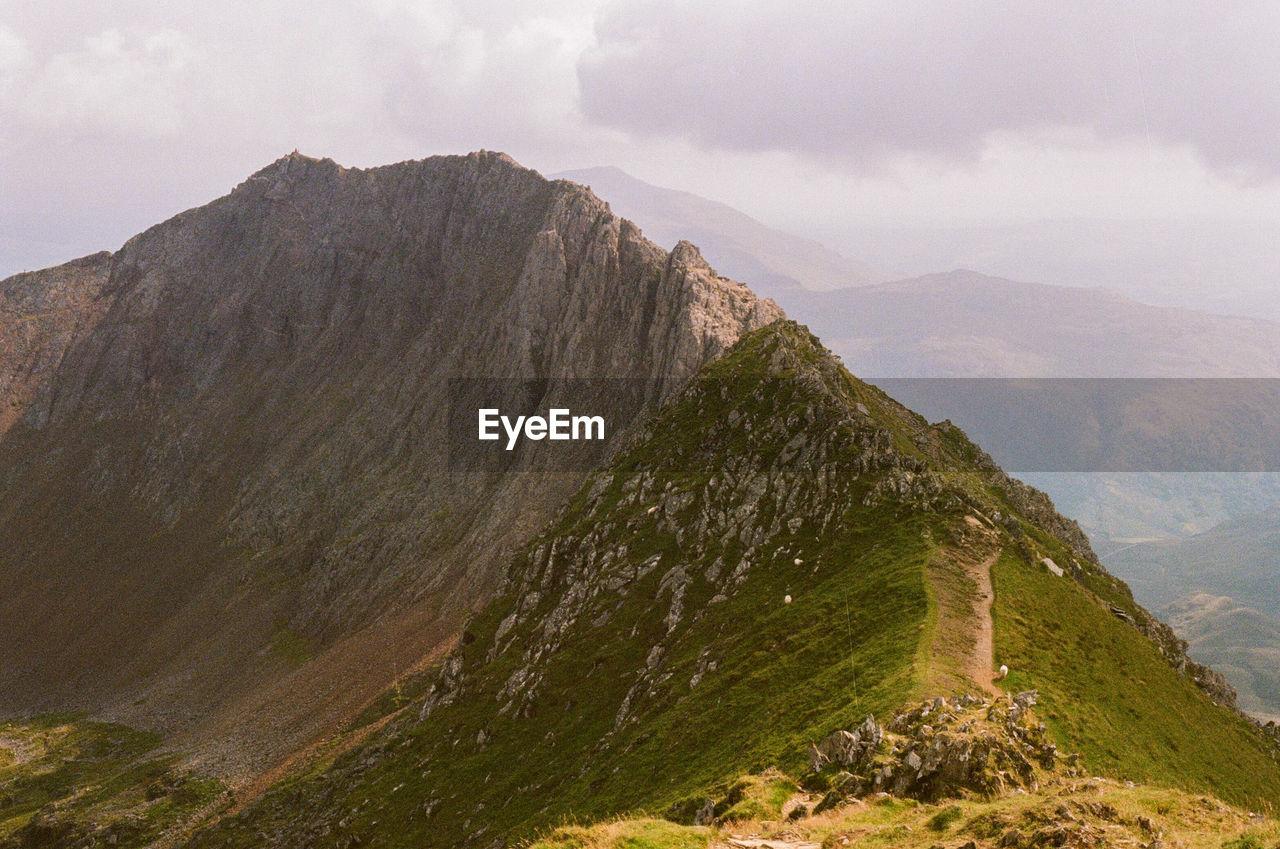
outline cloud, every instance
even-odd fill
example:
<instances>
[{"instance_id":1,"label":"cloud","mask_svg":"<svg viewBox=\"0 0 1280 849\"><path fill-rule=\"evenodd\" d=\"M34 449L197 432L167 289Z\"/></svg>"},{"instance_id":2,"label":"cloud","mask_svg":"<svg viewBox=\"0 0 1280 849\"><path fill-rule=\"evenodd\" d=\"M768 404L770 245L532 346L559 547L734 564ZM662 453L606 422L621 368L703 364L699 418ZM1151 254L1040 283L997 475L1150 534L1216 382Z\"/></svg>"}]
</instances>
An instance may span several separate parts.
<instances>
[{"instance_id":1,"label":"cloud","mask_svg":"<svg viewBox=\"0 0 1280 849\"><path fill-rule=\"evenodd\" d=\"M50 0L5 9L0 46L0 197L23 201L0 204L0 273L67 258L77 252L115 246L148 224L223 193L253 171L294 148L358 166L485 147L506 149L522 159L577 145L584 125L576 105L576 62L584 47L594 41L594 0L535 0L515 8L497 1L373 0L368 5L308 0L229 0L216 4L170 4L147 0L92 6L70 0Z\"/></svg>"},{"instance_id":2,"label":"cloud","mask_svg":"<svg viewBox=\"0 0 1280 849\"><path fill-rule=\"evenodd\" d=\"M496 27L491 20L434 15L424 20L403 12L388 19L370 42L368 66L380 82L387 116L398 131L423 141L446 142L469 138L478 146L492 147L534 142L552 146L566 139L583 125L576 103L576 63L584 48L595 39L590 14L553 17L535 14L511 19Z\"/></svg>"},{"instance_id":3,"label":"cloud","mask_svg":"<svg viewBox=\"0 0 1280 849\"><path fill-rule=\"evenodd\" d=\"M1034 133L1075 127L1099 139L1191 147L1215 169L1274 174L1280 169L1280 148L1273 143L1280 128L1280 52L1273 49L1280 31L1280 7L1262 1L1215 4L1183 2L985 2L947 4L914 0L882 4L821 2L685 4L671 0L650 0L612 6L598 21L598 46L584 55L579 67L583 111L595 123L645 136L680 136L715 149L794 152L869 170L903 154L964 163L978 160L991 133Z\"/></svg>"},{"instance_id":4,"label":"cloud","mask_svg":"<svg viewBox=\"0 0 1280 849\"><path fill-rule=\"evenodd\" d=\"M111 27L85 37L75 49L56 52L38 65L23 61L0 102L0 108L11 121L36 132L101 132L132 137L173 134L181 128L184 94L196 54L186 38L177 30L127 31ZM0 37L0 67L4 66L4 39Z\"/></svg>"},{"instance_id":5,"label":"cloud","mask_svg":"<svg viewBox=\"0 0 1280 849\"><path fill-rule=\"evenodd\" d=\"M298 147L362 160L419 145L482 147L523 139L564 140L583 127L577 104L576 62L594 39L594 12L599 0L537 1L519 5L449 0L377 0L365 5L295 0L229 0L214 7L197 4L178 6L145 0L128 5L127 12L77 8L66 0L48 0L47 4L18 11L0 32L0 117L9 138L75 138L104 145L113 137L139 141L183 135L192 147L256 148L260 159Z\"/></svg>"},{"instance_id":6,"label":"cloud","mask_svg":"<svg viewBox=\"0 0 1280 849\"><path fill-rule=\"evenodd\" d=\"M0 24L0 73L12 72L23 62L26 52L26 44L16 33Z\"/></svg>"},{"instance_id":7,"label":"cloud","mask_svg":"<svg viewBox=\"0 0 1280 849\"><path fill-rule=\"evenodd\" d=\"M682 4L667 0L378 0L222 0L218 3L44 1L6 4L0 25L0 199L0 275L118 245L149 224L223 193L259 167L294 148L359 166L488 147L546 171L613 163L646 179L720 198L767 220L821 236L831 227L890 221L990 224L1055 216L1212 216L1271 222L1280 208L1280 182L1238 179L1274 173L1278 162L1277 15L1265 6L1078 3L819 3L812 0Z\"/></svg>"}]
</instances>

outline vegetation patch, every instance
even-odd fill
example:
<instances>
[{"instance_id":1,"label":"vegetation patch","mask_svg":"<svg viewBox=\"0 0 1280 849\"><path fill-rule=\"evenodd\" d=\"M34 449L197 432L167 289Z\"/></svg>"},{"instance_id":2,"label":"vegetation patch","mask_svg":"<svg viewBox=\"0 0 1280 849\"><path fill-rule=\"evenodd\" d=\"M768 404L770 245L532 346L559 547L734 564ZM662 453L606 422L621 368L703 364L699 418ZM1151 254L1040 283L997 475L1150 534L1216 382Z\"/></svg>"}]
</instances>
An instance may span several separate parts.
<instances>
[{"instance_id":1,"label":"vegetation patch","mask_svg":"<svg viewBox=\"0 0 1280 849\"><path fill-rule=\"evenodd\" d=\"M710 829L681 827L665 820L651 819L633 819L616 821L588 827L574 826L560 828L528 845L530 849L707 849L711 834Z\"/></svg>"},{"instance_id":2,"label":"vegetation patch","mask_svg":"<svg viewBox=\"0 0 1280 849\"><path fill-rule=\"evenodd\" d=\"M1275 747L1256 727L1228 709L1215 704L1170 665L1153 643L1116 615L1103 602L1083 592L1072 582L1055 576L1008 551L994 566L996 657L1011 670L1003 685L1011 689L1037 689L1041 695L1039 714L1060 746L1081 752L1085 765L1101 774L1215 794L1225 800L1270 811L1280 797L1280 772Z\"/></svg>"},{"instance_id":3,"label":"vegetation patch","mask_svg":"<svg viewBox=\"0 0 1280 849\"><path fill-rule=\"evenodd\" d=\"M805 849L820 847L866 846L884 849L918 849L923 846L1026 847L1178 846L1187 849L1271 849L1280 843L1280 822L1179 790L1125 784L1113 779L1060 779L1045 785L1038 794L1008 793L989 798L961 799L938 806L887 797L855 802L780 823L771 819L745 820L704 828L668 824L662 831L667 845L685 846L682 840L710 841L695 845ZM610 847L622 845L615 838L653 820L622 820L558 831L559 842L536 842L537 847Z\"/></svg>"},{"instance_id":4,"label":"vegetation patch","mask_svg":"<svg viewBox=\"0 0 1280 849\"><path fill-rule=\"evenodd\" d=\"M147 845L171 826L187 821L197 812L219 799L225 790L220 782L175 769L172 757L157 752L158 737L120 725L93 722L68 714L0 722L0 749L9 755L0 765L0 848L11 849L40 846L74 847L108 845L126 847Z\"/></svg>"}]
</instances>

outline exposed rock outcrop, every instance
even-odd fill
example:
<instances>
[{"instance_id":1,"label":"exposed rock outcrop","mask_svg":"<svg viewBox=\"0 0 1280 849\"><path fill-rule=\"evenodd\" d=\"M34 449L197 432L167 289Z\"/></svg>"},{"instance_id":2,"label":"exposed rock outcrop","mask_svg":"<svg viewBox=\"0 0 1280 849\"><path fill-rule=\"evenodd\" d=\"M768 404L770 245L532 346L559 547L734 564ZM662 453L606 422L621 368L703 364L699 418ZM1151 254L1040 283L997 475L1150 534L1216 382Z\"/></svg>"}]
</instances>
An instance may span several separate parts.
<instances>
[{"instance_id":1,"label":"exposed rock outcrop","mask_svg":"<svg viewBox=\"0 0 1280 849\"><path fill-rule=\"evenodd\" d=\"M1041 776L1060 768L1056 746L1048 741L1044 725L1035 721L1030 711L1038 695L1030 691L991 700L964 695L949 701L943 696L900 712L883 728L871 716L855 731L837 730L810 748L811 786L829 791L815 808L817 813L853 797L880 792L932 801L962 795L991 795L1017 788L1036 790ZM1068 774L1072 773L1078 756L1066 757Z\"/></svg>"},{"instance_id":2,"label":"exposed rock outcrop","mask_svg":"<svg viewBox=\"0 0 1280 849\"><path fill-rule=\"evenodd\" d=\"M102 252L42 271L22 273L0 281L0 438L24 413L33 400L46 391L65 355L91 331L104 312L107 300L100 296L109 276L112 255Z\"/></svg>"}]
</instances>

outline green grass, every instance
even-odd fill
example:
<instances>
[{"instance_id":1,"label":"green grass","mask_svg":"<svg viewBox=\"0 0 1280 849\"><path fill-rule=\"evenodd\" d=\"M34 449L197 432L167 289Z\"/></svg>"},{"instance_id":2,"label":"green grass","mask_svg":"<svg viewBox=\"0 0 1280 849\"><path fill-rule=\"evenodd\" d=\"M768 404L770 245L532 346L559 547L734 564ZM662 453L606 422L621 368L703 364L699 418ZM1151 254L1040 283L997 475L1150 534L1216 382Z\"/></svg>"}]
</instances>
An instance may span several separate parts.
<instances>
[{"instance_id":1,"label":"green grass","mask_svg":"<svg viewBox=\"0 0 1280 849\"><path fill-rule=\"evenodd\" d=\"M706 849L709 843L710 829L683 827L663 820L649 819L631 819L587 827L579 826L563 827L530 844L528 849Z\"/></svg>"},{"instance_id":2,"label":"green grass","mask_svg":"<svg viewBox=\"0 0 1280 849\"><path fill-rule=\"evenodd\" d=\"M1045 553L1064 565L1075 559L1064 543L1015 509L1009 487L957 430L935 429L833 365L804 330L784 324L750 334L656 416L641 436L574 496L559 519L513 560L505 589L469 622L446 669L457 667L458 695L418 722L417 704L319 776L288 781L240 815L198 835L193 846L259 846L263 832L287 836L286 846L451 846L528 839L569 822L688 808L691 801L728 798L731 777L772 769L801 775L808 743L872 714L884 718L939 678L931 648L940 617L928 565L955 537L966 513L1004 514L1009 548L995 569L997 661L1011 665L1010 688L1037 687L1044 696L1043 716L1060 747L1082 750L1091 770L1209 791L1240 802L1276 798L1280 773L1256 734L1177 675L1140 633L1111 616L1100 599L1134 610L1127 587L1086 563L1080 585L1019 560ZM728 804L735 817L764 818L781 806L785 784L766 782ZM679 621L667 621L675 605L672 575L686 573ZM873 806L886 821L914 807L897 802ZM665 840L693 834L661 828L657 836L608 839ZM911 485L906 493L885 496L882 484ZM740 582L730 579L746 557L749 568ZM877 422L850 414L861 403ZM570 828L556 840L588 839Z\"/></svg>"},{"instance_id":3,"label":"green grass","mask_svg":"<svg viewBox=\"0 0 1280 849\"><path fill-rule=\"evenodd\" d=\"M273 655L280 658L293 667L299 667L306 663L312 657L312 647L306 637L282 623L277 625L270 640L270 647Z\"/></svg>"},{"instance_id":4,"label":"green grass","mask_svg":"<svg viewBox=\"0 0 1280 849\"><path fill-rule=\"evenodd\" d=\"M1081 752L1088 770L1132 780L1212 793L1225 800L1272 810L1280 799L1280 770L1273 749L1253 726L1225 708L1214 704L1162 658L1153 644L1073 583L1007 554L995 565L995 639L997 660L1010 666L1007 690L1038 689L1042 697L1038 713L1061 748Z\"/></svg>"},{"instance_id":5,"label":"green grass","mask_svg":"<svg viewBox=\"0 0 1280 849\"><path fill-rule=\"evenodd\" d=\"M715 817L726 822L755 819L781 819L785 805L799 789L796 782L776 770L769 770L764 773L742 777L728 786L725 790L722 798L718 799L713 810ZM704 799L696 796L690 798L691 805L681 805L686 810L692 811L700 807ZM673 810L668 810L668 818L672 818Z\"/></svg>"},{"instance_id":6,"label":"green grass","mask_svg":"<svg viewBox=\"0 0 1280 849\"><path fill-rule=\"evenodd\" d=\"M422 697L438 677L440 670L440 663L434 663L421 671L410 673L395 683L366 706L346 727L348 732L357 730L380 720L408 706Z\"/></svg>"},{"instance_id":7,"label":"green grass","mask_svg":"<svg viewBox=\"0 0 1280 849\"><path fill-rule=\"evenodd\" d=\"M60 840L106 828L116 833L116 845L122 847L146 845L167 827L181 821L222 794L221 782L201 778L175 769L172 757L158 753L159 737L116 724L93 722L71 715L47 715L29 719L0 722L0 749L10 756L0 761L0 848L35 840L33 822L55 822L67 832Z\"/></svg>"},{"instance_id":8,"label":"green grass","mask_svg":"<svg viewBox=\"0 0 1280 849\"><path fill-rule=\"evenodd\" d=\"M943 808L929 818L926 823L930 830L941 833L947 831L954 825L964 819L964 811L960 806L952 804Z\"/></svg>"}]
</instances>

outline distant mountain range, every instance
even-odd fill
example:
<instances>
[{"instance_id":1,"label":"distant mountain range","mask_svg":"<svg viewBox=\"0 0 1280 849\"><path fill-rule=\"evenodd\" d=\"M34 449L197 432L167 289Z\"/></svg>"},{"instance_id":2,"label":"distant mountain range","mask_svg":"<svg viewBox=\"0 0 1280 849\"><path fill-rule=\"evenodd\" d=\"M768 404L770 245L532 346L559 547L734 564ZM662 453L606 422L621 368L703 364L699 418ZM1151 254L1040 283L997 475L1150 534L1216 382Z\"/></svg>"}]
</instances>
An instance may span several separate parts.
<instances>
[{"instance_id":1,"label":"distant mountain range","mask_svg":"<svg viewBox=\"0 0 1280 849\"><path fill-rule=\"evenodd\" d=\"M890 282L887 275L808 240L771 228L728 206L685 192L653 186L612 167L565 172L559 176L586 184L660 244L674 244L677 238L692 238L716 270L746 282L818 332L856 374L870 378L895 376L1280 377L1280 323L1144 304L1100 288L1077 288L1012 281L964 269Z\"/></svg>"},{"instance_id":2,"label":"distant mountain range","mask_svg":"<svg viewBox=\"0 0 1280 849\"><path fill-rule=\"evenodd\" d=\"M815 241L772 228L730 206L686 192L651 185L613 166L567 171L552 176L583 184L608 202L615 213L641 225L647 237L664 246L687 240L694 242L721 274L748 282L761 295L775 298L784 292L807 289L824 291L888 281L894 276L829 249Z\"/></svg>"}]
</instances>

